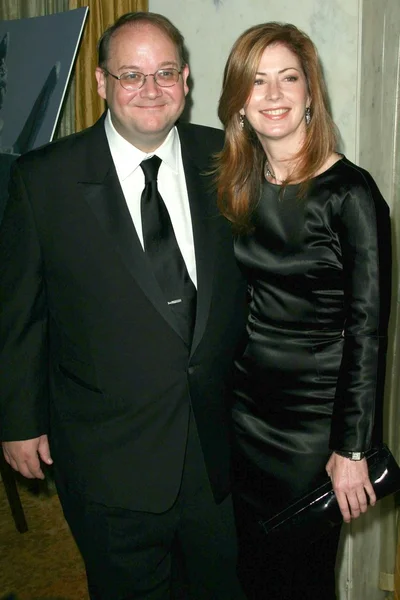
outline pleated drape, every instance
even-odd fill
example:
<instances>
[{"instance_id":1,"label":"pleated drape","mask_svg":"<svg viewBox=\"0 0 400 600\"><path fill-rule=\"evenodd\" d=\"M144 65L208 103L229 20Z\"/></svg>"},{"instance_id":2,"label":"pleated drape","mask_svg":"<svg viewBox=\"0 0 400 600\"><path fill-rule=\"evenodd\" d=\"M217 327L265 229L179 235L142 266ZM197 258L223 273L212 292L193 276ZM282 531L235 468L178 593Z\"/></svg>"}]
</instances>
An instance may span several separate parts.
<instances>
[{"instance_id":1,"label":"pleated drape","mask_svg":"<svg viewBox=\"0 0 400 600\"><path fill-rule=\"evenodd\" d=\"M123 14L129 12L148 10L148 0L69 0L70 9L88 6L89 12L82 38L75 69L75 130L79 131L93 124L101 115L105 108L104 101L98 96L95 75L97 63L97 43L104 30Z\"/></svg>"},{"instance_id":2,"label":"pleated drape","mask_svg":"<svg viewBox=\"0 0 400 600\"><path fill-rule=\"evenodd\" d=\"M0 20L7 20L40 16L61 12L68 10L68 0L2 0L0 3Z\"/></svg>"},{"instance_id":3,"label":"pleated drape","mask_svg":"<svg viewBox=\"0 0 400 600\"><path fill-rule=\"evenodd\" d=\"M376 0L362 0L360 4L362 37L359 101L359 164L371 172L391 209L393 260L393 278L391 312L389 331L384 410L384 438L395 456L400 462L400 53L400 4L399 0L380 0L378 12ZM360 519L360 528L356 521L351 527L353 535L351 539L355 552L352 556L352 575L358 590L364 581L368 594L356 596L350 590L349 599L358 600L383 598L392 600L395 595L400 600L400 577L395 575L396 551L398 566L400 570L400 538L398 534L398 498L391 496L379 502L377 507L365 518ZM386 595L374 589L376 584Z\"/></svg>"},{"instance_id":4,"label":"pleated drape","mask_svg":"<svg viewBox=\"0 0 400 600\"><path fill-rule=\"evenodd\" d=\"M394 600L400 600L400 525L399 523L398 530L398 538L397 555L395 571L394 584L395 591L394 592Z\"/></svg>"}]
</instances>

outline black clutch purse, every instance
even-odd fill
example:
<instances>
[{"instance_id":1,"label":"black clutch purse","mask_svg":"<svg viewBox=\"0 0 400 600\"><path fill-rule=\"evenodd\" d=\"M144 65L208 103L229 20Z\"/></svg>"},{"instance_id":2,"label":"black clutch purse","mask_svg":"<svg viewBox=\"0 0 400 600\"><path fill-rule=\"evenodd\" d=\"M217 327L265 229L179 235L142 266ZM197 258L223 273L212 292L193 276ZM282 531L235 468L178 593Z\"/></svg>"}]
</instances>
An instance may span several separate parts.
<instances>
[{"instance_id":1,"label":"black clutch purse","mask_svg":"<svg viewBox=\"0 0 400 600\"><path fill-rule=\"evenodd\" d=\"M342 517L330 479L327 476L327 481L270 519L258 522L269 536L290 535L294 543L313 542L326 533L334 526L342 523ZM369 476L378 500L400 490L400 468L387 446L384 444L365 453L368 464Z\"/></svg>"}]
</instances>

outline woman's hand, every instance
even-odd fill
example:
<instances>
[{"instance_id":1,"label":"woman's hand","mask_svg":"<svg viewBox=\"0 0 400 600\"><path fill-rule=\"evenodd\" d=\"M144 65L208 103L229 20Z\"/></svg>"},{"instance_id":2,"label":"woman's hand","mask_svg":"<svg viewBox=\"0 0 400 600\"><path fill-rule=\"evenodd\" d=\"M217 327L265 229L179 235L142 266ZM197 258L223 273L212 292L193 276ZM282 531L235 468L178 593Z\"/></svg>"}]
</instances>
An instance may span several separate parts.
<instances>
[{"instance_id":1,"label":"woman's hand","mask_svg":"<svg viewBox=\"0 0 400 600\"><path fill-rule=\"evenodd\" d=\"M343 457L333 452L326 466L326 471L332 482L333 487L343 518L345 522L350 522L352 518L356 518L367 511L368 504L367 499L367 494L372 507L376 502L376 497L371 483L369 478L367 462L365 458L359 461L350 460L349 458Z\"/></svg>"}]
</instances>

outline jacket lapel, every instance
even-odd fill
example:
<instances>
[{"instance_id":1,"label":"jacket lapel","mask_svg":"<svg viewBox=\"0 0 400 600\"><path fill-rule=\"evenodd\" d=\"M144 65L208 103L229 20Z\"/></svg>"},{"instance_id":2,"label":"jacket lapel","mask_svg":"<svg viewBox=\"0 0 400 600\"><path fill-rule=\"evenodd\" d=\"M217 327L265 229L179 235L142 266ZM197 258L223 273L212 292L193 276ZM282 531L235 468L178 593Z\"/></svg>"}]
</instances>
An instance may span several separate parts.
<instances>
[{"instance_id":1,"label":"jacket lapel","mask_svg":"<svg viewBox=\"0 0 400 600\"><path fill-rule=\"evenodd\" d=\"M193 355L204 333L209 312L212 294L215 258L215 246L216 230L218 218L214 193L212 191L212 178L204 174L210 169L209 157L205 154L197 157L198 146L190 134L190 126L178 125L178 130L182 148L182 155L191 213L194 241L197 278L197 304L195 328L193 338L191 351Z\"/></svg>"},{"instance_id":2,"label":"jacket lapel","mask_svg":"<svg viewBox=\"0 0 400 600\"><path fill-rule=\"evenodd\" d=\"M104 116L93 127L90 131L91 138L89 144L88 160L78 184L82 187L82 194L102 227L110 242L116 249L120 257L149 300L175 331L180 335L173 316L166 303L138 237L129 212L118 178L109 148L104 129Z\"/></svg>"}]
</instances>

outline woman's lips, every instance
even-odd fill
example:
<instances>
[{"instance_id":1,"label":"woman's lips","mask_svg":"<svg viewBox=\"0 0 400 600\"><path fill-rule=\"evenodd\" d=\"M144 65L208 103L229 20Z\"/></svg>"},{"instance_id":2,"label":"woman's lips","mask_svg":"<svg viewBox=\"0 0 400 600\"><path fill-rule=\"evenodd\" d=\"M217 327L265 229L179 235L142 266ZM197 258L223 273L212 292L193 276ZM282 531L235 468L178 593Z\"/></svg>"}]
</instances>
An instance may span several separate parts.
<instances>
[{"instance_id":1,"label":"woman's lips","mask_svg":"<svg viewBox=\"0 0 400 600\"><path fill-rule=\"evenodd\" d=\"M278 108L276 109L269 109L261 111L262 114L268 118L274 120L278 120L283 118L289 113L290 109L288 108Z\"/></svg>"}]
</instances>

